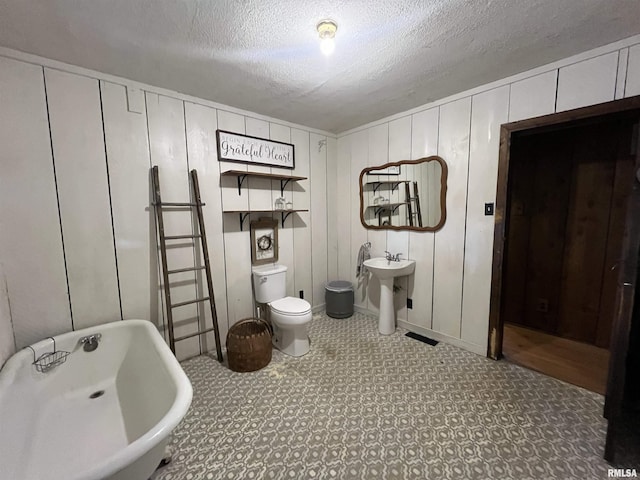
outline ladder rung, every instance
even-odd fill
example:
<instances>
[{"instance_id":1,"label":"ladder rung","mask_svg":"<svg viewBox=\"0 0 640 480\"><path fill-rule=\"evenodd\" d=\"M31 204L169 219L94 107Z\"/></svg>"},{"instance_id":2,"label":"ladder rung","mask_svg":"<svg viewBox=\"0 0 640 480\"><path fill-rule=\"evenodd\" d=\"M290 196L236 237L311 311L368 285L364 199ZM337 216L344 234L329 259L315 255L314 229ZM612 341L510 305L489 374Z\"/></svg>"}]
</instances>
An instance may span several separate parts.
<instances>
[{"instance_id":1,"label":"ladder rung","mask_svg":"<svg viewBox=\"0 0 640 480\"><path fill-rule=\"evenodd\" d=\"M190 338L196 336L204 334L215 330L215 326L207 329L190 334L175 338L173 342L176 342Z\"/></svg>"},{"instance_id":2,"label":"ladder rung","mask_svg":"<svg viewBox=\"0 0 640 480\"><path fill-rule=\"evenodd\" d=\"M202 203L180 202L160 202L162 203L157 203L154 205L158 205L164 207L166 206L171 207L181 207L196 206L200 205L203 206L206 204Z\"/></svg>"},{"instance_id":3,"label":"ladder rung","mask_svg":"<svg viewBox=\"0 0 640 480\"><path fill-rule=\"evenodd\" d=\"M165 236L164 239L167 240L187 239L201 238L200 237L202 236L198 234L199 235L181 235Z\"/></svg>"},{"instance_id":4,"label":"ladder rung","mask_svg":"<svg viewBox=\"0 0 640 480\"><path fill-rule=\"evenodd\" d=\"M186 272L191 271L202 270L206 268L205 266L200 266L196 267L191 267L179 269L171 270L167 271L168 274L172 274Z\"/></svg>"},{"instance_id":5,"label":"ladder rung","mask_svg":"<svg viewBox=\"0 0 640 480\"><path fill-rule=\"evenodd\" d=\"M210 299L210 297L204 297L202 298L197 298L193 300L178 303L174 304L171 305L171 308L174 308L190 304L202 302L206 301Z\"/></svg>"}]
</instances>

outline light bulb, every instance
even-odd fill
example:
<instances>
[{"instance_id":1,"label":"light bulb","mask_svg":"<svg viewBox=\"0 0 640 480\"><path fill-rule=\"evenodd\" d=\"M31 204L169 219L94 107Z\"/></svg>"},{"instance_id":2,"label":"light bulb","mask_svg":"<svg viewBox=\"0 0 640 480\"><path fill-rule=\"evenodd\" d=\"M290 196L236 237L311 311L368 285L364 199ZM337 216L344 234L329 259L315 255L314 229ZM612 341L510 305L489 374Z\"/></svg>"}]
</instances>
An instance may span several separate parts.
<instances>
[{"instance_id":1,"label":"light bulb","mask_svg":"<svg viewBox=\"0 0 640 480\"><path fill-rule=\"evenodd\" d=\"M333 38L325 38L320 41L320 48L322 53L327 56L331 55L334 52L335 48L335 42Z\"/></svg>"},{"instance_id":2,"label":"light bulb","mask_svg":"<svg viewBox=\"0 0 640 480\"><path fill-rule=\"evenodd\" d=\"M334 40L337 29L337 24L333 20L327 19L320 22L316 27L319 35L320 41L320 48L322 53L326 56L331 55L335 49L335 42Z\"/></svg>"}]
</instances>

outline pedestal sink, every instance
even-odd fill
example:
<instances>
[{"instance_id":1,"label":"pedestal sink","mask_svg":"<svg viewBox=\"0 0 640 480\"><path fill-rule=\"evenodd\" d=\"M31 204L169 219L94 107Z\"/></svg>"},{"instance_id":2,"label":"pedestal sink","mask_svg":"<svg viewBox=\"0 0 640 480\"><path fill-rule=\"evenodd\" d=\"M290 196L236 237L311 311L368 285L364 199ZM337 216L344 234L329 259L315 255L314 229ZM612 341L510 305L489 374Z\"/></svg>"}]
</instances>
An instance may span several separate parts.
<instances>
[{"instance_id":1,"label":"pedestal sink","mask_svg":"<svg viewBox=\"0 0 640 480\"><path fill-rule=\"evenodd\" d=\"M415 271L415 260L403 260L395 261L380 257L378 258L372 258L364 261L364 265L375 276L379 279L381 289L380 296L379 321L379 333L386 335L394 333L395 329L395 311L393 297L393 285L395 277L410 275Z\"/></svg>"}]
</instances>

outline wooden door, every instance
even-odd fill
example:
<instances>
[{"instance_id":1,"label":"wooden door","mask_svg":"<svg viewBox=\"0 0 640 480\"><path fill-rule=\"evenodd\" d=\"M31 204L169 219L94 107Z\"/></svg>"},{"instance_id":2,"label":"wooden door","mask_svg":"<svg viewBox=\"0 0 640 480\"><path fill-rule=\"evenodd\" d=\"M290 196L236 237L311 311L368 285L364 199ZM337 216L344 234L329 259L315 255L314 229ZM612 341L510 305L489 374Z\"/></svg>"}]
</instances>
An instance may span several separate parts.
<instances>
[{"instance_id":1,"label":"wooden door","mask_svg":"<svg viewBox=\"0 0 640 480\"><path fill-rule=\"evenodd\" d=\"M508 237L510 229L510 214L509 195L511 175L514 166L511 161L512 151L518 136L534 131L563 129L581 124L597 123L603 119L633 119L636 123L640 117L640 95L601 104L505 124L501 128L495 213L494 243L491 285L489 324L487 340L487 356L498 360L502 355L503 330L506 314L505 301L507 284L507 258L511 247ZM618 273L621 263L613 269ZM616 345L612 342L612 349Z\"/></svg>"},{"instance_id":2,"label":"wooden door","mask_svg":"<svg viewBox=\"0 0 640 480\"><path fill-rule=\"evenodd\" d=\"M590 125L582 129L574 145L571 196L568 208L560 294L561 302L556 329L558 336L583 341L605 348L609 348L611 327L615 313L614 305L617 274L616 270L622 246L626 205L631 190L635 156L630 149L632 141L633 123L628 120L619 120L600 124Z\"/></svg>"},{"instance_id":3,"label":"wooden door","mask_svg":"<svg viewBox=\"0 0 640 480\"><path fill-rule=\"evenodd\" d=\"M621 248L626 202L631 186L629 179L633 171L633 158L629 153L632 123L626 120L604 120L600 123L525 135L515 139L512 145L508 211L509 225L506 255L504 297L504 320L567 338L577 340L608 348L614 309L616 268Z\"/></svg>"},{"instance_id":4,"label":"wooden door","mask_svg":"<svg viewBox=\"0 0 640 480\"><path fill-rule=\"evenodd\" d=\"M631 176L633 187L627 203L622 254L619 264L619 272L616 299L614 305L617 313L614 322L611 349L612 355L610 363L605 408L605 417L609 420L605 450L605 459L615 464L618 463L617 455L623 446L621 442L638 442L638 431L634 432L635 438L620 435L623 428L631 422L637 423L640 414L636 409L624 410L625 392L629 392L628 383L640 381L638 367L628 363L630 350L630 339L634 314L634 304L637 298L638 266L640 251L640 148L638 140L640 128L636 124L634 139L635 163L635 175ZM635 305L635 316L637 320L639 306Z\"/></svg>"}]
</instances>

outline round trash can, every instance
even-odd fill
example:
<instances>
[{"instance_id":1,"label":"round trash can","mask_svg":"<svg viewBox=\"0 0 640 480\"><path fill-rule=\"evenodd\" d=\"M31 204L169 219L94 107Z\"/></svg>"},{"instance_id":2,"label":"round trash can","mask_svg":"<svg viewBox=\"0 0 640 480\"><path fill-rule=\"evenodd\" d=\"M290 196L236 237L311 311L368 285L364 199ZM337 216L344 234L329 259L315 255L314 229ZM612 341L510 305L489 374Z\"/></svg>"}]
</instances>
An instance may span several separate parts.
<instances>
[{"instance_id":1,"label":"round trash can","mask_svg":"<svg viewBox=\"0 0 640 480\"><path fill-rule=\"evenodd\" d=\"M325 295L326 311L327 315L333 318L347 318L353 315L354 309L354 293L353 284L348 281L337 280L326 283L325 290L326 290Z\"/></svg>"}]
</instances>

